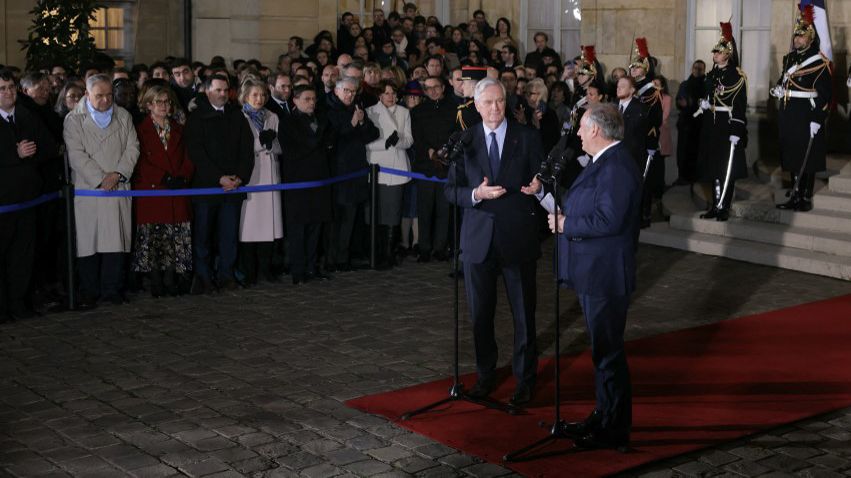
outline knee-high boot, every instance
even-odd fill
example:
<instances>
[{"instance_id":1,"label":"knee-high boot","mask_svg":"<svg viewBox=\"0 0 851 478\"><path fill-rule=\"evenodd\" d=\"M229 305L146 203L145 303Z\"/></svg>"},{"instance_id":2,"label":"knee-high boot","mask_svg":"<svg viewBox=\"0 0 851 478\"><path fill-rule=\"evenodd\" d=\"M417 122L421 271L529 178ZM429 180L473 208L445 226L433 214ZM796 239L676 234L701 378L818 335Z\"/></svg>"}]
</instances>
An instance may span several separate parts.
<instances>
[{"instance_id":1,"label":"knee-high boot","mask_svg":"<svg viewBox=\"0 0 851 478\"><path fill-rule=\"evenodd\" d=\"M803 187L803 177L800 182L798 179L798 175L794 173L790 173L793 188L790 192L790 198L784 203L776 205L777 208L783 210L797 210L799 206L800 202L800 197L801 187ZM799 184L798 190L794 190L795 184Z\"/></svg>"},{"instance_id":2,"label":"knee-high boot","mask_svg":"<svg viewBox=\"0 0 851 478\"><path fill-rule=\"evenodd\" d=\"M712 197L710 206L706 213L700 215L700 218L705 219L713 219L717 218L719 210L718 209L718 202L721 192L721 188L720 181L716 178L711 186Z\"/></svg>"}]
</instances>

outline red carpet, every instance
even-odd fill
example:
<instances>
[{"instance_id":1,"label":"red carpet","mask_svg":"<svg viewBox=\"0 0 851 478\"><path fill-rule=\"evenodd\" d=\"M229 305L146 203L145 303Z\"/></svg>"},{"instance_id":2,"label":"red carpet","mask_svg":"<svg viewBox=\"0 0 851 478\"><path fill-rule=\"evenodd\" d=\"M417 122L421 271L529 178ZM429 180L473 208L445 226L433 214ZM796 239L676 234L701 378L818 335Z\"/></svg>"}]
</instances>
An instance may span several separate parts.
<instances>
[{"instance_id":1,"label":"red carpet","mask_svg":"<svg viewBox=\"0 0 851 478\"><path fill-rule=\"evenodd\" d=\"M408 429L494 463L502 464L526 476L598 476L614 474L643 464L725 442L800 419L851 406L851 295L629 342L627 348L633 383L634 405L633 452L622 454L615 451L571 452L530 462L503 464L501 456L547 435L537 423L552 420L552 360L542 362L535 399L525 415L512 416L463 402L454 402L442 409L401 422L398 418L401 413L446 397L450 379L347 401L352 408L387 417ZM569 421L584 418L593 407L593 376L589 351L578 356L562 357L562 416ZM514 380L509 377L493 396L506 401L513 390ZM569 449L573 443L563 439L549 449ZM476 379L469 374L462 378L468 389Z\"/></svg>"}]
</instances>

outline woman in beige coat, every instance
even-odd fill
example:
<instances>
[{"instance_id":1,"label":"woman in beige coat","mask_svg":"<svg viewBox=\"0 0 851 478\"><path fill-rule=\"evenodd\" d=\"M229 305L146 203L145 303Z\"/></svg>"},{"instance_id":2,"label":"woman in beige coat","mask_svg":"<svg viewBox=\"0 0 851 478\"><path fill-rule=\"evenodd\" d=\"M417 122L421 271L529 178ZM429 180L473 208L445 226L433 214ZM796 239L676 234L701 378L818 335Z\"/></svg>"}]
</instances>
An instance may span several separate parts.
<instances>
[{"instance_id":1,"label":"woman in beige coat","mask_svg":"<svg viewBox=\"0 0 851 478\"><path fill-rule=\"evenodd\" d=\"M392 81L382 80L378 87L380 102L366 109L367 116L380 129L381 137L367 145L367 158L369 163L383 167L406 171L411 171L406 150L412 146L413 142L409 109L396 104L397 94L397 87ZM395 265L395 251L399 236L399 228L401 220L403 187L411 178L379 172L378 181L378 206L377 217L379 245L378 250L380 265L390 267Z\"/></svg>"},{"instance_id":2,"label":"woman in beige coat","mask_svg":"<svg viewBox=\"0 0 851 478\"><path fill-rule=\"evenodd\" d=\"M113 104L111 79L105 75L93 75L87 81L86 97L64 119L64 137L69 157L72 181L77 189L100 189L110 191L125 191L130 189L129 181L139 156L139 146L131 115L124 109ZM83 197L77 196L74 201L76 226L78 267L81 285L81 305L90 306L98 298L114 303L122 303L126 301L122 291L125 254L131 251L132 230L131 197Z\"/></svg>"},{"instance_id":3,"label":"woman in beige coat","mask_svg":"<svg viewBox=\"0 0 851 478\"><path fill-rule=\"evenodd\" d=\"M246 285L255 285L259 276L268 281L276 281L271 272L271 265L274 242L283 238L283 222L284 218L280 191L248 193L247 200L243 202L240 224L240 246L241 263L245 278ZM254 166L248 186L276 184L281 182L279 157L281 153L281 147L277 138L279 121L277 115L264 107L268 97L267 84L260 79L247 76L240 87L239 100L251 129L254 140Z\"/></svg>"}]
</instances>

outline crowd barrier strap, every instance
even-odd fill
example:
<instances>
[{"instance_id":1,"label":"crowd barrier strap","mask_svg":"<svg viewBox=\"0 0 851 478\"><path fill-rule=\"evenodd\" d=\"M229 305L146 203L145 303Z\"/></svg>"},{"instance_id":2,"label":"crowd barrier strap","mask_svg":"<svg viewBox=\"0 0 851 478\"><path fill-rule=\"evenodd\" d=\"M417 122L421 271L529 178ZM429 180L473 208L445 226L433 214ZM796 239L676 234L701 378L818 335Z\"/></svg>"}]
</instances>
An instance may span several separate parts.
<instances>
[{"instance_id":1,"label":"crowd barrier strap","mask_svg":"<svg viewBox=\"0 0 851 478\"><path fill-rule=\"evenodd\" d=\"M28 209L53 200L59 199L61 196L60 192L55 192L44 194L30 201L8 205L0 205L0 214L16 212Z\"/></svg>"},{"instance_id":2,"label":"crowd barrier strap","mask_svg":"<svg viewBox=\"0 0 851 478\"><path fill-rule=\"evenodd\" d=\"M239 187L230 191L225 191L220 188L196 188L161 190L139 190L113 191L76 189L74 195L81 197L152 197L220 195L252 193L316 188L330 185L369 175L369 168L322 180ZM0 206L0 214L15 212L31 208L62 197L60 192L52 192L26 202ZM406 177L433 182L445 183L446 179L429 176L419 173L383 167L379 167L379 171L386 174Z\"/></svg>"}]
</instances>

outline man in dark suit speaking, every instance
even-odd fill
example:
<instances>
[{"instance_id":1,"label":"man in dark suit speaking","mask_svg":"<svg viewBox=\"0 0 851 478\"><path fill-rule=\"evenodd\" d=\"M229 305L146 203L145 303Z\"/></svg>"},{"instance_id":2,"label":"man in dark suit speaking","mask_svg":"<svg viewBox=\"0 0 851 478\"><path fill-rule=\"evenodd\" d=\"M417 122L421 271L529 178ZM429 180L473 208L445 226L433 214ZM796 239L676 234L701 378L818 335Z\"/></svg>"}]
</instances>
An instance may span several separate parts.
<instances>
[{"instance_id":1,"label":"man in dark suit speaking","mask_svg":"<svg viewBox=\"0 0 851 478\"><path fill-rule=\"evenodd\" d=\"M563 285L575 289L585 316L592 349L592 358L595 368L596 408L585 421L565 424L565 432L575 437L575 444L581 448L608 448L625 449L628 445L632 419L631 386L624 346L624 332L630 294L635 290L635 252L642 190L641 175L634 159L622 141L624 129L623 119L613 104L599 104L590 106L582 118L578 132L584 150L593 158L563 197L561 214L549 217L551 231L558 227L559 254L558 273Z\"/></svg>"},{"instance_id":2,"label":"man in dark suit speaking","mask_svg":"<svg viewBox=\"0 0 851 478\"><path fill-rule=\"evenodd\" d=\"M540 257L535 195L542 186L535 176L543 159L540 138L537 132L519 124L507 122L505 115L506 95L503 85L492 79L484 79L477 84L474 96L475 104L483 123L468 130L468 145L453 174L451 170L445 189L447 200L464 208L461 235L461 247L466 292L473 324L478 379L469 396L482 398L490 394L496 385L497 346L494 335L494 318L496 303L496 285L499 274L503 274L506 291L514 319L514 346L512 366L518 384L509 404L518 408L531 399L536 377L537 359L535 320L536 296L536 260Z\"/></svg>"}]
</instances>

